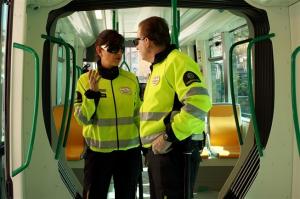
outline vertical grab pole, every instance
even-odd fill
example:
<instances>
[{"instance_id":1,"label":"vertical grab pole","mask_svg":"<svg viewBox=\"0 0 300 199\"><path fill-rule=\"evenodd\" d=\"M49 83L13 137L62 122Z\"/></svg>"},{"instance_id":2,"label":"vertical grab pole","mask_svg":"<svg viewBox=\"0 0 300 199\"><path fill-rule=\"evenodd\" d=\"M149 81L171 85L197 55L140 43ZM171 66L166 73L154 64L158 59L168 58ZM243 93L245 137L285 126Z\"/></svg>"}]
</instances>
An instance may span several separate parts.
<instances>
[{"instance_id":1,"label":"vertical grab pole","mask_svg":"<svg viewBox=\"0 0 300 199\"><path fill-rule=\"evenodd\" d=\"M232 104L235 121L236 126L238 134L239 141L240 145L243 145L242 135L240 126L238 118L236 105L235 96L234 88L233 75L233 65L232 67L233 60L232 62L233 51L236 46L250 42L253 39L248 39L234 43L230 48L229 53L229 70L230 76L229 74L230 82L230 86L231 94Z\"/></svg>"},{"instance_id":2,"label":"vertical grab pole","mask_svg":"<svg viewBox=\"0 0 300 199\"><path fill-rule=\"evenodd\" d=\"M12 171L12 177L16 176L18 174L24 170L29 166L31 160L34 142L35 138L37 121L38 112L39 96L39 58L37 53L36 52L36 51L29 47L21 44L15 43L14 42L13 47L16 48L21 49L30 53L34 56L35 66L35 76L34 83L35 81L34 94L34 101L33 120L31 129L31 133L30 140L26 157L25 163L24 163L19 167L16 169Z\"/></svg>"},{"instance_id":3,"label":"vertical grab pole","mask_svg":"<svg viewBox=\"0 0 300 199\"><path fill-rule=\"evenodd\" d=\"M76 66L76 82L78 80L81 74L81 67L77 65Z\"/></svg>"},{"instance_id":4,"label":"vertical grab pole","mask_svg":"<svg viewBox=\"0 0 300 199\"><path fill-rule=\"evenodd\" d=\"M189 151L185 151L183 152L184 160L184 199L191 199L191 156L193 154ZM179 43L178 39L180 23L179 22L179 11L177 11L177 0L172 0L172 43L176 45L177 48L179 48Z\"/></svg>"},{"instance_id":5,"label":"vertical grab pole","mask_svg":"<svg viewBox=\"0 0 300 199\"><path fill-rule=\"evenodd\" d=\"M253 95L252 80L251 61L251 50L253 45L258 42L261 41L268 39L275 36L274 32L270 34L261 36L253 39L249 44L247 48L247 63L248 81L248 86L249 98L251 113L251 115L253 123L254 130L256 143L258 151L260 156L263 156L263 149L260 138L260 133L257 124L255 109L254 99Z\"/></svg>"},{"instance_id":6,"label":"vertical grab pole","mask_svg":"<svg viewBox=\"0 0 300 199\"><path fill-rule=\"evenodd\" d=\"M184 173L184 199L191 199L192 190L191 187L191 160L192 152L188 151L184 151L186 152L183 152L185 164Z\"/></svg>"},{"instance_id":7,"label":"vertical grab pole","mask_svg":"<svg viewBox=\"0 0 300 199\"><path fill-rule=\"evenodd\" d=\"M179 47L178 34L178 29L180 29L176 26L178 26L177 19L178 21L177 3L177 0L172 0L172 43L176 45L177 49Z\"/></svg>"},{"instance_id":8,"label":"vertical grab pole","mask_svg":"<svg viewBox=\"0 0 300 199\"><path fill-rule=\"evenodd\" d=\"M53 37L46 35L41 35L41 37L50 41L50 42L60 44L64 46L66 51L66 80L65 97L63 113L63 116L60 130L57 144L55 154L55 159L58 159L61 151L61 148L64 136L64 132L66 124L66 118L68 109L70 88L70 76L69 78L70 70L70 51L69 47L67 43L61 39Z\"/></svg>"},{"instance_id":9,"label":"vertical grab pole","mask_svg":"<svg viewBox=\"0 0 300 199\"><path fill-rule=\"evenodd\" d=\"M117 11L115 10L113 10L113 14L112 19L113 30L119 31L118 30L118 24L117 15Z\"/></svg>"},{"instance_id":10,"label":"vertical grab pole","mask_svg":"<svg viewBox=\"0 0 300 199\"><path fill-rule=\"evenodd\" d=\"M297 55L300 51L300 46L293 51L291 58L291 84L292 102L292 107L294 126L298 150L299 156L300 154L300 136L299 123L297 106L297 102L296 83L296 57Z\"/></svg>"},{"instance_id":11,"label":"vertical grab pole","mask_svg":"<svg viewBox=\"0 0 300 199\"><path fill-rule=\"evenodd\" d=\"M66 45L71 49L73 59L72 62L72 71L73 69L72 77L72 81L71 96L69 110L66 127L64 139L63 143L63 147L65 147L67 142L69 133L70 125L72 114L74 103L75 88L76 80L76 53L74 47L69 44Z\"/></svg>"},{"instance_id":12,"label":"vertical grab pole","mask_svg":"<svg viewBox=\"0 0 300 199\"><path fill-rule=\"evenodd\" d=\"M184 160L184 199L191 199L191 157L192 153L189 151L185 151L183 152ZM177 48L179 48L179 43L178 39L179 33L180 24L179 20L179 12L177 9L177 0L172 0L172 43L176 45Z\"/></svg>"}]
</instances>

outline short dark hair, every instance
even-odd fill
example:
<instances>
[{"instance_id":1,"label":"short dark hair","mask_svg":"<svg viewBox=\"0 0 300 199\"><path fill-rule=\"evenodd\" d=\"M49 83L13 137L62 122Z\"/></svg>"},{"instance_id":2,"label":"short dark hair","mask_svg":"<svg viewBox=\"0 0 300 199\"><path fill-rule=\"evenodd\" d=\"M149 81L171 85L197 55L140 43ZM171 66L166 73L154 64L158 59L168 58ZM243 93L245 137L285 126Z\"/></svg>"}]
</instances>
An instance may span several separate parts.
<instances>
[{"instance_id":1,"label":"short dark hair","mask_svg":"<svg viewBox=\"0 0 300 199\"><path fill-rule=\"evenodd\" d=\"M139 26L142 36L146 37L153 41L155 45L166 47L170 45L170 40L171 42L168 25L165 19L161 18L162 17L152 16L154 17L150 17L144 20L139 23Z\"/></svg>"},{"instance_id":2,"label":"short dark hair","mask_svg":"<svg viewBox=\"0 0 300 199\"><path fill-rule=\"evenodd\" d=\"M112 30L109 29L102 31L98 36L95 43L95 47L96 49L98 45L99 47L103 45L110 46L124 46L124 41L125 41L124 37L115 30ZM98 55L97 56L99 59Z\"/></svg>"}]
</instances>

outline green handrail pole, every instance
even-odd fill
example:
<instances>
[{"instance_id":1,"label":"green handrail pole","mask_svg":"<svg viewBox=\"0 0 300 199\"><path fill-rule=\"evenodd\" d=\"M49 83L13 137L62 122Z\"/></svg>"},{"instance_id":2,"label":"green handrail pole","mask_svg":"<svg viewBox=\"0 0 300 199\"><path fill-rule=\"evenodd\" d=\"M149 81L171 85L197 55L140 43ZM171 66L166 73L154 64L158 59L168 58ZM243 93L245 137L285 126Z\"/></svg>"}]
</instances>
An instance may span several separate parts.
<instances>
[{"instance_id":1,"label":"green handrail pole","mask_svg":"<svg viewBox=\"0 0 300 199\"><path fill-rule=\"evenodd\" d=\"M125 60L121 63L120 67L122 68L123 65L125 65L129 72L131 71L129 66L128 65Z\"/></svg>"},{"instance_id":2,"label":"green handrail pole","mask_svg":"<svg viewBox=\"0 0 300 199\"><path fill-rule=\"evenodd\" d=\"M15 43L13 43L13 47L16 48L21 49L32 54L34 58L35 66L35 76L34 83L35 81L34 94L34 105L33 116L33 120L31 128L31 133L30 140L26 157L26 161L21 166L16 169L12 171L12 177L16 176L18 174L24 170L29 166L31 160L32 154L35 139L37 120L38 115L39 95L39 59L38 55L35 50L27 46L21 44Z\"/></svg>"},{"instance_id":3,"label":"green handrail pole","mask_svg":"<svg viewBox=\"0 0 300 199\"><path fill-rule=\"evenodd\" d=\"M274 32L270 34L261 36L255 38L251 41L250 41L248 46L247 49L247 64L248 82L249 100L251 113L252 117L253 124L255 136L256 143L258 150L260 156L263 156L263 149L260 138L260 133L257 124L255 109L254 101L253 96L252 80L251 63L251 50L253 45L258 42L261 41L268 39L275 36Z\"/></svg>"},{"instance_id":4,"label":"green handrail pole","mask_svg":"<svg viewBox=\"0 0 300 199\"><path fill-rule=\"evenodd\" d=\"M179 30L178 26L177 21L178 18L177 13L178 15L177 10L177 0L172 0L172 43L176 45L177 49L179 47L178 34L178 28Z\"/></svg>"},{"instance_id":5,"label":"green handrail pole","mask_svg":"<svg viewBox=\"0 0 300 199\"><path fill-rule=\"evenodd\" d=\"M55 159L58 159L61 151L61 146L63 141L62 141L64 136L64 132L66 124L66 118L69 100L70 81L70 76L69 78L70 70L70 50L68 45L64 40L46 35L41 35L41 37L50 41L50 42L60 44L64 46L66 50L66 80L65 97L64 108L63 112L63 116L60 130L57 144L55 154Z\"/></svg>"},{"instance_id":6,"label":"green handrail pole","mask_svg":"<svg viewBox=\"0 0 300 199\"><path fill-rule=\"evenodd\" d=\"M67 125L66 127L64 139L63 143L63 147L67 146L66 145L69 133L70 125L72 114L74 103L74 99L76 83L76 53L74 47L72 45L68 44L68 46L71 50L73 59L72 62L72 71L73 69L72 78L72 83L71 96L69 108L68 110L69 110L67 121Z\"/></svg>"},{"instance_id":7,"label":"green handrail pole","mask_svg":"<svg viewBox=\"0 0 300 199\"><path fill-rule=\"evenodd\" d=\"M113 30L117 30L117 23L116 20L117 22L116 17L116 12L117 11L113 10L112 20Z\"/></svg>"},{"instance_id":8,"label":"green handrail pole","mask_svg":"<svg viewBox=\"0 0 300 199\"><path fill-rule=\"evenodd\" d=\"M177 32L178 32L177 36L179 37L180 31L180 10L177 10Z\"/></svg>"},{"instance_id":9,"label":"green handrail pole","mask_svg":"<svg viewBox=\"0 0 300 199\"><path fill-rule=\"evenodd\" d=\"M78 71L77 76L78 74L77 79L79 79L81 74L82 74L81 68L79 68L81 67L77 68L77 73Z\"/></svg>"},{"instance_id":10,"label":"green handrail pole","mask_svg":"<svg viewBox=\"0 0 300 199\"><path fill-rule=\"evenodd\" d=\"M291 84L292 102L292 107L294 126L296 135L296 139L298 148L298 152L300 156L300 136L299 123L297 105L297 95L296 90L297 92L296 85L296 57L297 55L300 51L300 46L293 51L291 58Z\"/></svg>"},{"instance_id":11,"label":"green handrail pole","mask_svg":"<svg viewBox=\"0 0 300 199\"><path fill-rule=\"evenodd\" d=\"M66 82L65 95L64 104L63 117L61 126L59 134L58 142L57 143L55 155L55 159L59 159L62 144L64 136L65 129L66 123L66 118L69 105L70 79L69 75L70 73L70 53L69 49L67 45L64 45L66 50Z\"/></svg>"},{"instance_id":12,"label":"green handrail pole","mask_svg":"<svg viewBox=\"0 0 300 199\"><path fill-rule=\"evenodd\" d=\"M243 142L241 130L239 123L237 112L235 97L234 85L233 78L233 62L232 58L233 54L233 51L236 46L250 42L253 39L248 39L234 43L230 48L229 51L229 70L230 76L229 74L230 82L230 87L231 93L232 105L234 114L235 122L238 134L239 141L240 145L243 145Z\"/></svg>"},{"instance_id":13,"label":"green handrail pole","mask_svg":"<svg viewBox=\"0 0 300 199\"><path fill-rule=\"evenodd\" d=\"M64 39L54 37L47 35L42 34L41 37L42 38L48 40L53 43L59 44L65 46L66 46L67 43L63 40Z\"/></svg>"},{"instance_id":14,"label":"green handrail pole","mask_svg":"<svg viewBox=\"0 0 300 199\"><path fill-rule=\"evenodd\" d=\"M66 118L69 105L69 101L70 83L70 75L69 77L70 71L70 53L69 48L66 44L65 46L66 52L66 83L65 94L64 105L63 116L63 120L61 126L58 140L56 149L55 158L55 159L59 159L60 153L62 148L62 144L64 136L65 129L64 128L66 125Z\"/></svg>"},{"instance_id":15,"label":"green handrail pole","mask_svg":"<svg viewBox=\"0 0 300 199\"><path fill-rule=\"evenodd\" d=\"M122 56L123 56L123 60L120 66L121 69L123 65L125 65L130 73L130 70L131 72L130 68L126 62L126 60L125 51Z\"/></svg>"},{"instance_id":16,"label":"green handrail pole","mask_svg":"<svg viewBox=\"0 0 300 199\"><path fill-rule=\"evenodd\" d=\"M76 82L78 80L81 74L81 67L77 65L76 66Z\"/></svg>"}]
</instances>

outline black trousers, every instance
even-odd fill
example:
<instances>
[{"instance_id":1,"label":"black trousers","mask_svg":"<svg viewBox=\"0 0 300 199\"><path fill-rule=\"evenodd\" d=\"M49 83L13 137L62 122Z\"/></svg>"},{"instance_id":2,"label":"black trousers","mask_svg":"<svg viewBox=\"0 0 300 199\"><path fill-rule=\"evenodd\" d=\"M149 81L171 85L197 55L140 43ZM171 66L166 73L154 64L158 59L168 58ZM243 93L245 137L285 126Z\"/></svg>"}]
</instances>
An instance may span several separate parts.
<instances>
[{"instance_id":1,"label":"black trousers","mask_svg":"<svg viewBox=\"0 0 300 199\"><path fill-rule=\"evenodd\" d=\"M191 161L191 177L190 181L191 185L191 193L193 193L193 189L197 175L199 165L200 161L200 155L199 151L202 143L199 144L194 141L188 141L188 143L183 143L172 144L173 150L168 153L164 154L159 154L155 155L150 148L147 154L148 167L148 171L150 186L150 199L163 199L167 196L167 199L184 199L184 174L185 164L184 153L186 149L186 144L188 145L188 150L192 150Z\"/></svg>"},{"instance_id":2,"label":"black trousers","mask_svg":"<svg viewBox=\"0 0 300 199\"><path fill-rule=\"evenodd\" d=\"M136 190L138 179L140 172L141 153L139 148L136 148L125 151L114 151L110 153L105 153L95 152L87 148L87 153L85 157L84 178L84 182L83 199L106 199L111 179L113 177L114 182L115 194L116 199L136 199Z\"/></svg>"}]
</instances>

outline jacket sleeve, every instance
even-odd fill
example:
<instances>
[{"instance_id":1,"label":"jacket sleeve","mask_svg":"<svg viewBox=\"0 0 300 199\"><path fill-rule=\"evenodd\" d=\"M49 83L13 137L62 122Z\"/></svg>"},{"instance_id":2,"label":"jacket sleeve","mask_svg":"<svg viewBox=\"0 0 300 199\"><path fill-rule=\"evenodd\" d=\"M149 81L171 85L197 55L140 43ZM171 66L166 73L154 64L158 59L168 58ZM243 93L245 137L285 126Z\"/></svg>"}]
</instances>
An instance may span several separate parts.
<instances>
[{"instance_id":1,"label":"jacket sleeve","mask_svg":"<svg viewBox=\"0 0 300 199\"><path fill-rule=\"evenodd\" d=\"M182 140L194 134L198 134L202 133L205 129L205 121L207 114L210 109L212 105L211 100L208 94L207 88L204 82L203 77L197 64L193 60L186 56L185 58L176 58L172 61L165 74L168 81L170 85L175 91L182 106L179 111L171 114L171 122L166 126L166 130L169 137L173 136L175 140Z\"/></svg>"},{"instance_id":2,"label":"jacket sleeve","mask_svg":"<svg viewBox=\"0 0 300 199\"><path fill-rule=\"evenodd\" d=\"M78 123L83 126L84 125L88 125L93 123L92 118L96 110L95 98L99 97L98 96L97 94L93 93L92 94L90 89L89 91L89 85L88 78L86 74L83 74L79 79L77 82L76 92L76 96L74 104L75 112L74 110L74 115Z\"/></svg>"}]
</instances>

